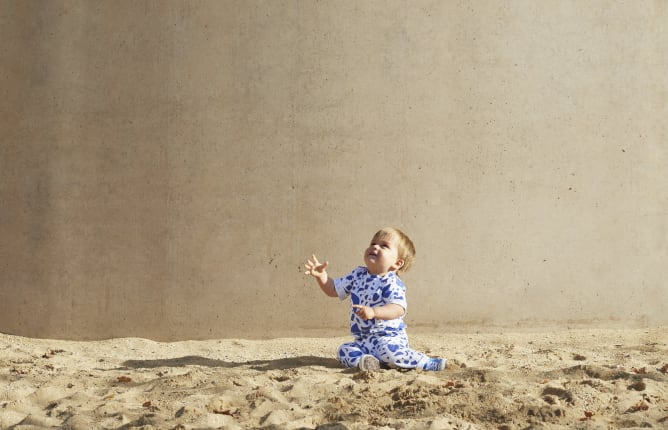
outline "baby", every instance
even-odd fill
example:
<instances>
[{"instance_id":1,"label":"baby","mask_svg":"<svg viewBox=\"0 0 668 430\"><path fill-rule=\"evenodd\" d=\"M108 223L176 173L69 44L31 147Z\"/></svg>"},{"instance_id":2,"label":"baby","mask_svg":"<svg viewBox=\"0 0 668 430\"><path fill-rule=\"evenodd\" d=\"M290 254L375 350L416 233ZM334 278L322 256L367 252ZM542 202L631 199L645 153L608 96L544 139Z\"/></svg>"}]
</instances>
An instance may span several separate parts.
<instances>
[{"instance_id":1,"label":"baby","mask_svg":"<svg viewBox=\"0 0 668 430\"><path fill-rule=\"evenodd\" d=\"M305 274L313 276L324 293L331 297L338 297L342 300L350 295L351 299L350 332L354 337L354 341L340 346L338 350L338 359L344 366L369 371L380 369L381 363L389 367L438 371L445 369L445 360L440 358L432 358L409 347L403 319L407 306L404 284L397 274L408 271L415 255L415 249L411 240L401 231L395 228L383 228L374 235L369 246L364 253L365 266L360 266L344 277L333 279L327 273L328 262L320 263L314 254L305 265Z\"/></svg>"}]
</instances>

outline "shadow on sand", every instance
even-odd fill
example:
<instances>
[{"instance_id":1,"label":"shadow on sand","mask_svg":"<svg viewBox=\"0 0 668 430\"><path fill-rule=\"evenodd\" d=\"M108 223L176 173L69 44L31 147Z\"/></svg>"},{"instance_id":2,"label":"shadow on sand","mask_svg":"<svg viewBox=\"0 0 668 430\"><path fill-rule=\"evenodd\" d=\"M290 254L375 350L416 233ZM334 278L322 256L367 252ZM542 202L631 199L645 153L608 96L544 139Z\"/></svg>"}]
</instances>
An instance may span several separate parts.
<instances>
[{"instance_id":1,"label":"shadow on sand","mask_svg":"<svg viewBox=\"0 0 668 430\"><path fill-rule=\"evenodd\" d=\"M268 371L271 370L281 370L304 367L315 366L320 366L328 368L343 369L342 365L334 358L328 358L312 356L302 356L292 357L270 360L256 360L244 362L234 362L212 359L199 356L187 356L178 358L145 360L129 360L122 363L124 367L133 369L171 367L197 366L227 368L233 368L245 366L258 370Z\"/></svg>"}]
</instances>

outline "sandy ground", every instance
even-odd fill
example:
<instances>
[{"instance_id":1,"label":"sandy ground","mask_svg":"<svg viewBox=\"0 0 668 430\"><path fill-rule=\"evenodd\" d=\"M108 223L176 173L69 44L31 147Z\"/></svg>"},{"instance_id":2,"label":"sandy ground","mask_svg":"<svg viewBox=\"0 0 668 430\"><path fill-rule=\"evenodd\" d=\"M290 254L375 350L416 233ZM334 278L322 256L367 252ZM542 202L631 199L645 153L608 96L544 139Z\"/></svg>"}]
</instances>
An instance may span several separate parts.
<instances>
[{"instance_id":1,"label":"sandy ground","mask_svg":"<svg viewBox=\"0 0 668 430\"><path fill-rule=\"evenodd\" d=\"M189 429L193 428L348 429L551 429L668 428L668 327L637 330L576 330L534 333L482 333L433 335L409 333L413 348L452 359L444 372L382 370L373 374L341 368L334 358L334 351L347 337L278 339L257 341L231 339L162 343L132 338L90 342L42 340L0 334L0 429L64 428L79 429Z\"/></svg>"}]
</instances>

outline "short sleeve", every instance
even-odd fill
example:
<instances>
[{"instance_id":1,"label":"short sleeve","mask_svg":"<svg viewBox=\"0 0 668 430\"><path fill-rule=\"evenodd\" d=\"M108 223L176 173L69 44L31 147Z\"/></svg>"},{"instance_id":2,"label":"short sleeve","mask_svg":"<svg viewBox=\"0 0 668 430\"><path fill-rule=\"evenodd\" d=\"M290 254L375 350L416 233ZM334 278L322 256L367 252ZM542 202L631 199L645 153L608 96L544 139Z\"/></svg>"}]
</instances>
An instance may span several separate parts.
<instances>
[{"instance_id":1,"label":"short sleeve","mask_svg":"<svg viewBox=\"0 0 668 430\"><path fill-rule=\"evenodd\" d=\"M390 304L396 304L401 306L405 311L407 310L406 291L405 286L403 282L398 276L395 275L390 277L388 284L383 288L382 293L383 299L385 303Z\"/></svg>"},{"instance_id":2,"label":"short sleeve","mask_svg":"<svg viewBox=\"0 0 668 430\"><path fill-rule=\"evenodd\" d=\"M335 290L339 298L342 300L346 299L350 294L354 284L355 279L360 276L360 271L361 267L358 267L351 272L346 276L334 279L334 284Z\"/></svg>"}]
</instances>

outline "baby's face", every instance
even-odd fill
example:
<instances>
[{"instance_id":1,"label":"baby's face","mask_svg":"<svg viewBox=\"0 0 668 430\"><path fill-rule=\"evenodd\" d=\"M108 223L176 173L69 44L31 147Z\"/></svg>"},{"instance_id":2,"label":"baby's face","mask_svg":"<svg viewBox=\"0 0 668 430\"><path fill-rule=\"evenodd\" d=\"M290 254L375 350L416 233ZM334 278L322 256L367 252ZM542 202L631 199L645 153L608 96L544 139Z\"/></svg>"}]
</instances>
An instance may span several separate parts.
<instances>
[{"instance_id":1,"label":"baby's face","mask_svg":"<svg viewBox=\"0 0 668 430\"><path fill-rule=\"evenodd\" d=\"M364 260L367 268L371 274L378 275L383 275L391 271L395 271L403 265L403 261L399 259L398 254L397 239L391 236L390 237L380 238L374 237L369 246L364 253Z\"/></svg>"}]
</instances>

